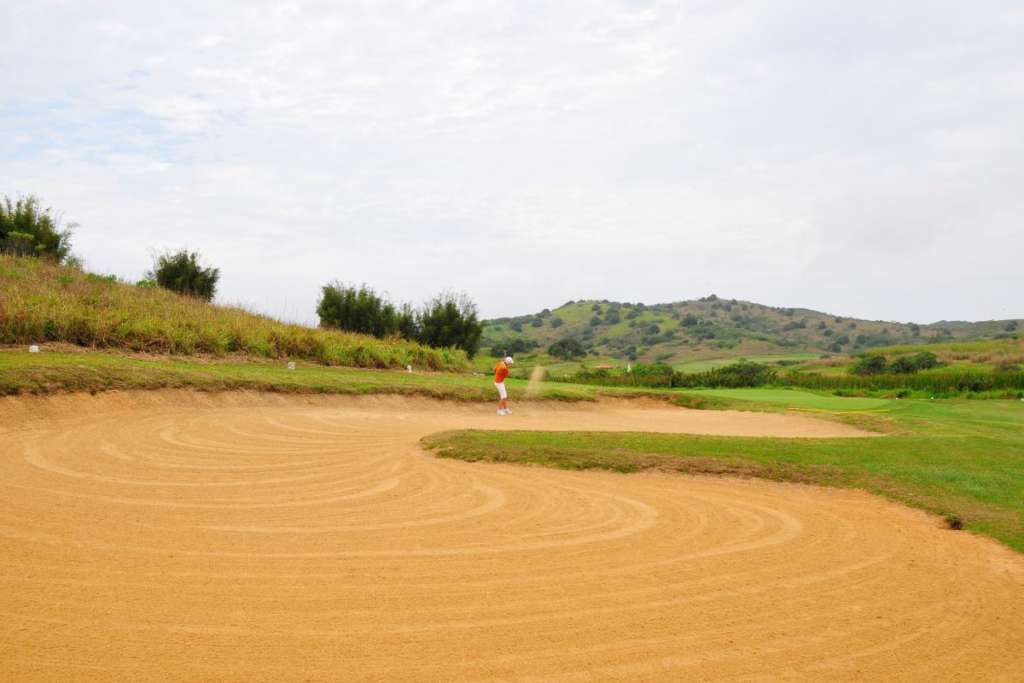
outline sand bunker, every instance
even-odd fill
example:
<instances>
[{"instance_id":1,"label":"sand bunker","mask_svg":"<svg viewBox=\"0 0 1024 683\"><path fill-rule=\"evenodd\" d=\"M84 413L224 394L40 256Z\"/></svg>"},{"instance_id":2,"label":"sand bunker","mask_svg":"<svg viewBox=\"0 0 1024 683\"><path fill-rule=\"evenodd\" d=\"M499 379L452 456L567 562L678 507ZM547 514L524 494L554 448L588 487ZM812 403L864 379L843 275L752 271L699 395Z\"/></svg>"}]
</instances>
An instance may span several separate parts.
<instances>
[{"instance_id":1,"label":"sand bunker","mask_svg":"<svg viewBox=\"0 0 1024 683\"><path fill-rule=\"evenodd\" d=\"M618 404L594 406L520 405L512 418L496 417L491 409L400 398L351 399L166 393L1 401L0 414L0 679L213 680L546 680L845 679L1020 680L1024 645L1024 561L991 541L942 529L932 517L861 493L764 482L657 474L619 475L437 460L417 447L420 436L449 428L623 429L776 436L856 436L851 428L794 416L705 412Z\"/></svg>"}]
</instances>

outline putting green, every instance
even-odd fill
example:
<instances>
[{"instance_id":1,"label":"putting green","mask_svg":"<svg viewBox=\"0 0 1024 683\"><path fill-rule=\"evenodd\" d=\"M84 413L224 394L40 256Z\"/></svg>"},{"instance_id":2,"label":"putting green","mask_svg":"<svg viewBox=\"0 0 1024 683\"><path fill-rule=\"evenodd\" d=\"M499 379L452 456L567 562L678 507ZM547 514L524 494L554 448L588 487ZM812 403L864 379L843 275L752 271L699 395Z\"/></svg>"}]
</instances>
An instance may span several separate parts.
<instances>
[{"instance_id":1,"label":"putting green","mask_svg":"<svg viewBox=\"0 0 1024 683\"><path fill-rule=\"evenodd\" d=\"M887 407L893 402L889 399L832 396L806 391L781 388L689 389L684 393L707 395L733 399L755 401L798 408L838 411L873 410Z\"/></svg>"}]
</instances>

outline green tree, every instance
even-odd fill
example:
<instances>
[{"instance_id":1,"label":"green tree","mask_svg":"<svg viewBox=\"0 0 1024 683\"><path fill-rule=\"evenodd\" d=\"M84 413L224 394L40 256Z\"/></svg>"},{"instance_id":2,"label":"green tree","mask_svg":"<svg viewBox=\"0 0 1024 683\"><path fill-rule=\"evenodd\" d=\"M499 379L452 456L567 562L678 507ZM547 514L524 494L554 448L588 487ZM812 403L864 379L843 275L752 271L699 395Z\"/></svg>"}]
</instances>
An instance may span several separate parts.
<instances>
[{"instance_id":1,"label":"green tree","mask_svg":"<svg viewBox=\"0 0 1024 683\"><path fill-rule=\"evenodd\" d=\"M67 262L70 257L70 243L72 231L77 224L69 224L65 229L61 224L61 217L49 208L42 208L39 199L32 195L19 197L15 201L6 195L0 203L0 253L51 258L59 262Z\"/></svg>"},{"instance_id":2,"label":"green tree","mask_svg":"<svg viewBox=\"0 0 1024 683\"><path fill-rule=\"evenodd\" d=\"M885 356L880 354L866 354L859 359L853 368L853 373L860 375L869 375L885 373L889 368L888 363Z\"/></svg>"},{"instance_id":3,"label":"green tree","mask_svg":"<svg viewBox=\"0 0 1024 683\"><path fill-rule=\"evenodd\" d=\"M416 335L416 319L411 307L406 306L400 311L385 298L364 284L358 287L336 281L323 286L317 308L321 327L337 329L374 336L380 338L396 335Z\"/></svg>"},{"instance_id":4,"label":"green tree","mask_svg":"<svg viewBox=\"0 0 1024 683\"><path fill-rule=\"evenodd\" d=\"M478 350L483 327L479 320L476 305L465 294L459 295L448 292L440 295L429 301L424 307L419 318L420 335L418 341L433 347L453 347L463 349L471 359Z\"/></svg>"},{"instance_id":5,"label":"green tree","mask_svg":"<svg viewBox=\"0 0 1024 683\"><path fill-rule=\"evenodd\" d=\"M206 301L211 301L215 294L220 275L219 268L201 266L199 253L182 250L174 253L168 252L157 256L151 271L146 274L146 279L153 281L159 286L181 294L200 298Z\"/></svg>"},{"instance_id":6,"label":"green tree","mask_svg":"<svg viewBox=\"0 0 1024 683\"><path fill-rule=\"evenodd\" d=\"M586 350L582 344L577 340L572 338L565 338L554 343L548 348L548 353L552 356L564 360L570 360L582 357L586 355Z\"/></svg>"}]
</instances>

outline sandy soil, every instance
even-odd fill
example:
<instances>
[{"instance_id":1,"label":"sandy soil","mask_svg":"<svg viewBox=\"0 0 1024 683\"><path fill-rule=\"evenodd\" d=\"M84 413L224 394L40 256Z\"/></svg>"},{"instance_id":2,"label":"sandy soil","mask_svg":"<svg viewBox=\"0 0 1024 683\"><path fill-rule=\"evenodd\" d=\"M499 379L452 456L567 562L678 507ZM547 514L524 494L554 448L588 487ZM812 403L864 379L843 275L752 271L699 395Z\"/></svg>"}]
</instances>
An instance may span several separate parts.
<instances>
[{"instance_id":1,"label":"sandy soil","mask_svg":"<svg viewBox=\"0 0 1024 683\"><path fill-rule=\"evenodd\" d=\"M1021 680L1024 659L1024 560L989 540L942 529L936 519L862 493L756 481L657 474L623 475L436 460L417 447L419 436L448 428L629 429L793 436L855 436L849 427L785 415L703 412L616 403L595 406L521 405L511 418L498 418L491 409L398 398L319 398L165 393L0 400L0 680L554 680Z\"/></svg>"}]
</instances>

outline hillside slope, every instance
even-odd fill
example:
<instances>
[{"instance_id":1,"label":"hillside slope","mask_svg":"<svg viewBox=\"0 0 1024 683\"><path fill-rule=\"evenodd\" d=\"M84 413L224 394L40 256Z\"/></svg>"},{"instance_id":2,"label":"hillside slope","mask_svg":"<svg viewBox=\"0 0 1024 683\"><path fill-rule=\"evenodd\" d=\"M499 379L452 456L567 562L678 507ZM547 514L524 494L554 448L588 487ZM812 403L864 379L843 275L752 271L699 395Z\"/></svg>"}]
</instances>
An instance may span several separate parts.
<instances>
[{"instance_id":1,"label":"hillside slope","mask_svg":"<svg viewBox=\"0 0 1024 683\"><path fill-rule=\"evenodd\" d=\"M569 302L558 308L531 315L485 321L482 349L496 355L504 350L523 351L548 348L552 343L566 338L579 341L590 355L620 359L677 363L705 358L785 354L851 354L875 347L1013 337L1024 325L1024 320L970 322L942 322L924 325L854 319L801 308L778 308L711 295L703 299L651 305L589 300Z\"/></svg>"},{"instance_id":2,"label":"hillside slope","mask_svg":"<svg viewBox=\"0 0 1024 683\"><path fill-rule=\"evenodd\" d=\"M461 370L469 366L464 352L450 349L435 349L400 339L383 340L368 336L285 323L235 307L220 306L153 287L136 286L36 258L0 255L0 344L36 344L62 342L84 347L185 355L208 354L220 356L230 354L262 358L303 359L327 365L386 368L414 367L441 370Z\"/></svg>"}]
</instances>

